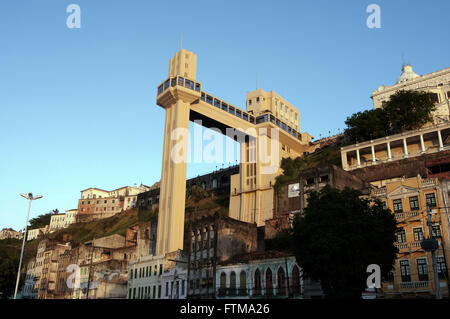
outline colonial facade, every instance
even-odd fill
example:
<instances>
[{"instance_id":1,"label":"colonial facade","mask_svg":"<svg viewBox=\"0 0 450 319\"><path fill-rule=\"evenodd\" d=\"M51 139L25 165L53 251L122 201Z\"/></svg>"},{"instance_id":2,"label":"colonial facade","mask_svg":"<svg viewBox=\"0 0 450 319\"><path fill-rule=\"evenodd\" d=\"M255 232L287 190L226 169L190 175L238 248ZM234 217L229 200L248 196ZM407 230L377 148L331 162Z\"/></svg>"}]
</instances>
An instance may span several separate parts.
<instances>
[{"instance_id":1,"label":"colonial facade","mask_svg":"<svg viewBox=\"0 0 450 319\"><path fill-rule=\"evenodd\" d=\"M440 291L442 295L448 296L448 287L449 283L447 262L450 258L449 241L448 215L447 208L443 203L442 188L437 178L424 178L418 176L413 178L399 179L388 181L380 181L376 183L379 187L373 191L372 196L384 202L385 206L391 210L398 222L397 239L398 256L393 270L383 283L382 294L388 297L426 296L435 295L436 289L434 282L434 275L430 251L426 252L421 246L422 239L431 237L427 223L427 204L430 208L433 233L433 237L439 241L439 247L436 252Z\"/></svg>"},{"instance_id":2,"label":"colonial facade","mask_svg":"<svg viewBox=\"0 0 450 319\"><path fill-rule=\"evenodd\" d=\"M391 95L400 90L413 90L430 92L434 94L437 108L433 115L433 120L434 124L448 122L449 118L450 102L450 68L446 68L432 73L421 76L414 72L411 65L404 65L402 68L402 73L396 83L391 86L387 86L383 85L378 87L377 90L372 93L371 97L373 100L374 108L381 108L384 102L388 100Z\"/></svg>"},{"instance_id":3,"label":"colonial facade","mask_svg":"<svg viewBox=\"0 0 450 319\"><path fill-rule=\"evenodd\" d=\"M21 239L23 238L23 234L21 230L19 231L18 232L11 228L3 228L0 232L0 240L11 238L16 239Z\"/></svg>"}]
</instances>

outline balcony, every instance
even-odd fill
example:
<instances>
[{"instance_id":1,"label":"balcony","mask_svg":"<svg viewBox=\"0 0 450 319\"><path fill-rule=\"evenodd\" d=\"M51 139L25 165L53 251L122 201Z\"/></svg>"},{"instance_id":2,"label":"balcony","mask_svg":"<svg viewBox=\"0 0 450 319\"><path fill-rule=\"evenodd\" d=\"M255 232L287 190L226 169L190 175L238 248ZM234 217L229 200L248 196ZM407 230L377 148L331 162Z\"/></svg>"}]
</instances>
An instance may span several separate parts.
<instances>
[{"instance_id":1,"label":"balcony","mask_svg":"<svg viewBox=\"0 0 450 319\"><path fill-rule=\"evenodd\" d=\"M400 222L413 221L420 220L420 215L419 211L412 211L408 212L398 212L394 213L394 215L397 221Z\"/></svg>"},{"instance_id":2,"label":"balcony","mask_svg":"<svg viewBox=\"0 0 450 319\"><path fill-rule=\"evenodd\" d=\"M426 289L430 287L429 281L419 281L415 282L401 282L400 285L400 289L415 289L413 290L420 289Z\"/></svg>"},{"instance_id":3,"label":"balcony","mask_svg":"<svg viewBox=\"0 0 450 319\"><path fill-rule=\"evenodd\" d=\"M422 185L423 187L434 186L436 185L436 180L433 178L429 178L431 179L423 179L422 181Z\"/></svg>"},{"instance_id":4,"label":"balcony","mask_svg":"<svg viewBox=\"0 0 450 319\"><path fill-rule=\"evenodd\" d=\"M422 250L421 245L421 241L413 241L411 242L399 243L395 243L395 245L399 250L400 253L405 253L409 252L409 253L413 251Z\"/></svg>"}]
</instances>

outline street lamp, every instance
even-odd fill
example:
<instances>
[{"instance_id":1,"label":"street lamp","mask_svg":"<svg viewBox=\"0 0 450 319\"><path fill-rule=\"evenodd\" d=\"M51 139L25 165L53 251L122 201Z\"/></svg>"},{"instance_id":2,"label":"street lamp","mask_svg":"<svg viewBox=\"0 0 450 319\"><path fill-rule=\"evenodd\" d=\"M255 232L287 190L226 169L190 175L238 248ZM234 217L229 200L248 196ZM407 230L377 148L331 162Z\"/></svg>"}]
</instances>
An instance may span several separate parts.
<instances>
[{"instance_id":1,"label":"street lamp","mask_svg":"<svg viewBox=\"0 0 450 319\"><path fill-rule=\"evenodd\" d=\"M25 231L23 236L23 240L20 258L19 266L17 276L16 284L15 288L14 299L16 299L17 293L20 277L20 273L23 255L25 241L27 236L27 231L28 223L32 200L36 200L41 198L43 197L39 195L34 197L32 193L28 193L27 195L23 194L19 194L23 197L29 201L28 211L26 220Z\"/></svg>"}]
</instances>

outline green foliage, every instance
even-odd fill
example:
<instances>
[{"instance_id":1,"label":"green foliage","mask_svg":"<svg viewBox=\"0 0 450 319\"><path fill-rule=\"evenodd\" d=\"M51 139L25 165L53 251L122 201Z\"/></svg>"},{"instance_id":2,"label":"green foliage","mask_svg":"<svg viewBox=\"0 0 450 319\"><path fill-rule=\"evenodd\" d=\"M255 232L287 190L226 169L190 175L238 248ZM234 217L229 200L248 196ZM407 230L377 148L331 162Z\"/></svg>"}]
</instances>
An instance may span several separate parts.
<instances>
[{"instance_id":1,"label":"green foliage","mask_svg":"<svg viewBox=\"0 0 450 319\"><path fill-rule=\"evenodd\" d=\"M17 268L19 263L19 259L17 257L11 258L4 249L0 247L0 298L5 299L9 297L14 293L16 276L17 276Z\"/></svg>"},{"instance_id":2,"label":"green foliage","mask_svg":"<svg viewBox=\"0 0 450 319\"><path fill-rule=\"evenodd\" d=\"M404 131L413 130L419 128L428 122L432 121L432 117L431 113L436 109L434 97L433 93L426 92L410 91L401 90L392 95L387 103L382 107L387 113L393 131L397 133Z\"/></svg>"},{"instance_id":3,"label":"green foliage","mask_svg":"<svg viewBox=\"0 0 450 319\"><path fill-rule=\"evenodd\" d=\"M53 212L49 212L51 213L43 214L39 215L38 217L32 218L29 222L30 225L29 228L34 229L38 228L42 228L50 224L51 217L53 214Z\"/></svg>"},{"instance_id":4,"label":"green foliage","mask_svg":"<svg viewBox=\"0 0 450 319\"><path fill-rule=\"evenodd\" d=\"M366 140L375 139L386 136L390 128L389 124L389 120L387 112L383 109L379 108L380 109L367 110L363 112L358 112L347 118L345 122L347 126L345 133L349 140L353 142Z\"/></svg>"},{"instance_id":5,"label":"green foliage","mask_svg":"<svg viewBox=\"0 0 450 319\"><path fill-rule=\"evenodd\" d=\"M433 93L409 90L400 90L393 94L387 102L383 104L383 108L358 112L347 118L345 122L347 128L344 135L352 142L370 140L405 131L417 129L421 127L428 122L432 121L432 113L436 107Z\"/></svg>"},{"instance_id":6,"label":"green foliage","mask_svg":"<svg viewBox=\"0 0 450 319\"><path fill-rule=\"evenodd\" d=\"M294 222L294 241L295 253L298 264L302 267L306 275L312 279L320 282L327 297L332 298L361 298L361 294L366 287L366 281L369 274L365 272L369 264L378 264L381 268L381 277L386 276L393 266L396 256L397 250L394 244L395 240L396 220L389 210L384 209L381 202L377 201L371 204L368 200L359 198L360 192L347 188L341 191L327 186L319 193L315 192L311 193L308 204L302 216L298 216Z\"/></svg>"}]
</instances>

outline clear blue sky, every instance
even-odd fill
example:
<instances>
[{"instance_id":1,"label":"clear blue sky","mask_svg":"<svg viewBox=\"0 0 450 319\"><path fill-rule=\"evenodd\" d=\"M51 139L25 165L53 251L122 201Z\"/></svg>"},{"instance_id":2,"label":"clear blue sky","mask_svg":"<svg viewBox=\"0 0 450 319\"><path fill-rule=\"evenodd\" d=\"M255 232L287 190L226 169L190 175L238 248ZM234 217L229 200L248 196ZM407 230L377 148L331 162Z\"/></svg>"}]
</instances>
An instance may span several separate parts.
<instances>
[{"instance_id":1,"label":"clear blue sky","mask_svg":"<svg viewBox=\"0 0 450 319\"><path fill-rule=\"evenodd\" d=\"M161 169L164 111L155 104L157 85L167 77L169 59L179 48L180 33L183 33L183 47L198 54L197 77L205 90L238 106L244 106L246 92L254 89L257 74L259 87L267 91L274 90L300 109L301 129L318 138L343 129L346 117L357 111L372 108L370 93L382 84L392 85L400 75L403 53L405 62L411 63L418 74L425 74L450 66L450 43L448 39L450 4L448 0L436 1L260 1L149 1L57 0L35 1L1 0L0 9L0 227L23 228L28 204L18 193L30 191L45 197L33 203L31 218L56 208L62 211L76 207L80 190L90 187L110 189L142 182L148 186L159 180ZM81 6L81 29L67 29L66 24L66 8L71 2ZM374 2L381 7L381 29L368 29L366 7ZM215 169L215 164L201 165L188 165L188 177Z\"/></svg>"}]
</instances>

